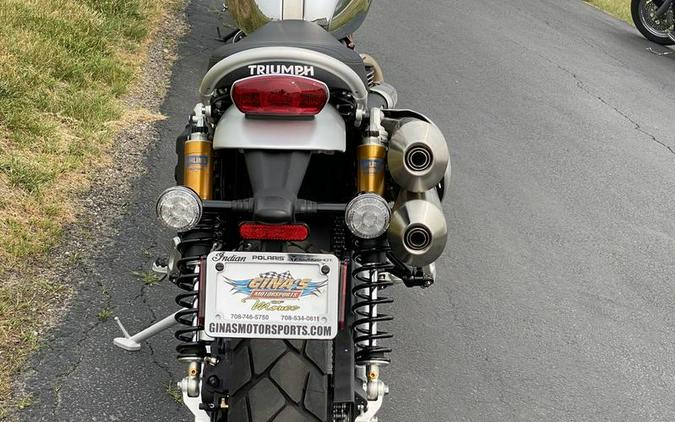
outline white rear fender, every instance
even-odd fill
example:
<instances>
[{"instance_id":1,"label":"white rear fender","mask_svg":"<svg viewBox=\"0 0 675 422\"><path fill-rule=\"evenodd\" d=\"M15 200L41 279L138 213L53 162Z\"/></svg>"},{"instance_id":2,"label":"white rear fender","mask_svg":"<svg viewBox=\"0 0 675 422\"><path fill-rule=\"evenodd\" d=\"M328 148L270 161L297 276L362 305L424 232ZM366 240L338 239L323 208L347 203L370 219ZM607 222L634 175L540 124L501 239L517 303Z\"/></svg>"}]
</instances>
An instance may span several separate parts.
<instances>
[{"instance_id":1,"label":"white rear fender","mask_svg":"<svg viewBox=\"0 0 675 422\"><path fill-rule=\"evenodd\" d=\"M343 118L334 107L328 105L317 115L313 119L301 120L292 120L248 118L234 106L230 107L220 119L216 127L213 142L214 149L262 149L333 152L338 151L343 153L346 149L346 126Z\"/></svg>"}]
</instances>

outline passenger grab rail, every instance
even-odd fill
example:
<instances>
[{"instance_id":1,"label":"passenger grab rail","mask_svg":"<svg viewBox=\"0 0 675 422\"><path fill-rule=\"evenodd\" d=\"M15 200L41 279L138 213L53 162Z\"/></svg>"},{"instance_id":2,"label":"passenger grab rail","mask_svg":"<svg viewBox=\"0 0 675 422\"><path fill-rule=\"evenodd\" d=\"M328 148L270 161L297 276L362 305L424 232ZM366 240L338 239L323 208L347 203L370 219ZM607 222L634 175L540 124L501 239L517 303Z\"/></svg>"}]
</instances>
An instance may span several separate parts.
<instances>
[{"instance_id":1,"label":"passenger grab rail","mask_svg":"<svg viewBox=\"0 0 675 422\"><path fill-rule=\"evenodd\" d=\"M367 110L368 89L357 73L346 64L328 55L310 50L294 47L260 47L237 53L223 59L213 66L204 77L199 90L204 104L208 105L219 81L234 71L243 67L274 61L287 62L315 66L334 75L339 78L349 87L356 102L357 108L355 125L360 125L361 121Z\"/></svg>"}]
</instances>

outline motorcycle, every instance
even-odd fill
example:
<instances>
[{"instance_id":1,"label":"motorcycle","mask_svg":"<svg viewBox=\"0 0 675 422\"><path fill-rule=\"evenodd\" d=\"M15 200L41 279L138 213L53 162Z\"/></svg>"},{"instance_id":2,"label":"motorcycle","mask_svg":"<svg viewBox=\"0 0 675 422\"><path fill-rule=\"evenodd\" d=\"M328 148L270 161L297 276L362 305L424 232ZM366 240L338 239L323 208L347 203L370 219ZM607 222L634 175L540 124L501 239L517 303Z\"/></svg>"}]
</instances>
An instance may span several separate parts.
<instances>
[{"instance_id":1,"label":"motorcycle","mask_svg":"<svg viewBox=\"0 0 675 422\"><path fill-rule=\"evenodd\" d=\"M187 365L187 374L179 384L184 402L198 422L328 421L339 422L375 422L389 388L381 376L392 350L382 343L393 336L382 327L394 318L383 311L394 301L384 294L399 283L409 287L431 287L436 277L434 262L442 255L447 239L447 227L441 206L450 177L449 151L442 133L430 119L412 110L396 109L396 88L384 82L379 64L370 56L355 52L351 35L363 23L372 0L326 0L318 2L279 0L229 0L226 5L238 28L213 55L199 90L201 97L177 143L176 185L163 191L156 204L158 220L177 232L169 259L155 263L155 271L164 272L183 292L175 299L181 309L132 337L118 321L124 335L113 342L127 351L139 350L144 339L176 325L178 359Z\"/></svg>"},{"instance_id":2,"label":"motorcycle","mask_svg":"<svg viewBox=\"0 0 675 422\"><path fill-rule=\"evenodd\" d=\"M675 44L675 33L673 33L673 0L631 0L631 13L633 21L636 27L643 36L652 41L662 45L671 45Z\"/></svg>"}]
</instances>

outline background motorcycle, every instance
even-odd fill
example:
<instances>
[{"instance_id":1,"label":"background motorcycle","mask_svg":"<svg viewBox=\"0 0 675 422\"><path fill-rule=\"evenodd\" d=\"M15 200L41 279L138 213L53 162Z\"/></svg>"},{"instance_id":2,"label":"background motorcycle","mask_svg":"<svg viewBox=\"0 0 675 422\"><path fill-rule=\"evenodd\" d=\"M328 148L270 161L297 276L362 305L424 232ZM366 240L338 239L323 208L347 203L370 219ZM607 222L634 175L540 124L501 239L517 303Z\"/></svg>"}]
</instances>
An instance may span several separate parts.
<instances>
[{"instance_id":1,"label":"background motorcycle","mask_svg":"<svg viewBox=\"0 0 675 422\"><path fill-rule=\"evenodd\" d=\"M675 36L673 33L673 0L631 0L631 13L633 21L637 29L648 39L662 45L671 45L675 44Z\"/></svg>"},{"instance_id":2,"label":"background motorcycle","mask_svg":"<svg viewBox=\"0 0 675 422\"><path fill-rule=\"evenodd\" d=\"M366 0L334 0L318 2L231 0L227 6L240 29L213 56L200 88L202 102L196 105L184 134L177 141L176 186L166 190L157 201L158 219L179 233L173 240L174 252L165 265L157 264L183 292L175 301L184 309L136 335L115 339L117 346L137 351L142 340L178 322L178 358L188 364L187 376L179 383L185 403L199 421L375 421L388 387L380 377L380 369L389 364L388 349L379 342L392 336L381 325L393 318L382 312L393 300L383 296L383 290L401 281L407 286L429 287L435 280L434 262L445 248L447 229L441 204L449 178L449 154L442 132L426 117L410 110L394 110L397 90L385 83L375 59L355 52L349 36L362 24L371 4Z\"/></svg>"}]
</instances>

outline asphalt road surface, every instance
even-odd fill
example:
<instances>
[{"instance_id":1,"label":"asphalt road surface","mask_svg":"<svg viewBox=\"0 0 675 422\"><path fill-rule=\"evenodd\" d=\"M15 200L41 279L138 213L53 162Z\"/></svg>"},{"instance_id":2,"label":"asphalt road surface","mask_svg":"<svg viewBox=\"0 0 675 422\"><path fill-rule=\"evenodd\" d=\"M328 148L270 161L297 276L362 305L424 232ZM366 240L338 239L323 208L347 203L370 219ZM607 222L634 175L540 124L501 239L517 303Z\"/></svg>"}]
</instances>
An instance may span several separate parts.
<instances>
[{"instance_id":1,"label":"asphalt road surface","mask_svg":"<svg viewBox=\"0 0 675 422\"><path fill-rule=\"evenodd\" d=\"M579 1L539 0L474 1L424 0L377 0L357 39L360 50L375 55L384 67L387 80L398 87L402 106L425 112L443 128L453 153L453 181L445 207L449 225L449 245L438 266L439 280L429 291L397 289L392 314L398 318L387 327L394 333L392 363L382 374L391 387L381 421L675 421L675 200L675 55L656 55L667 50L645 41L634 29ZM114 311L133 330L174 310L175 288L169 284L144 288L130 273L150 264L152 254L160 253L169 234L156 226L153 210L155 196L172 182L174 141L195 101L197 85L207 63L207 51L214 46L216 19L209 0L194 0L188 9L192 31L181 43L170 92L162 111L171 118L160 124L163 140L147 157L147 174L137 182L135 197L118 238L100 250L96 274L79 274L88 277L73 307L47 348L33 359L35 372L29 384L35 403L22 415L30 421L187 421L187 413L167 394L167 386L181 377L184 369L174 361L175 342L169 332L156 337L140 354L129 354L113 348L110 340L119 334L113 321L96 323L101 285L111 292Z\"/></svg>"}]
</instances>

